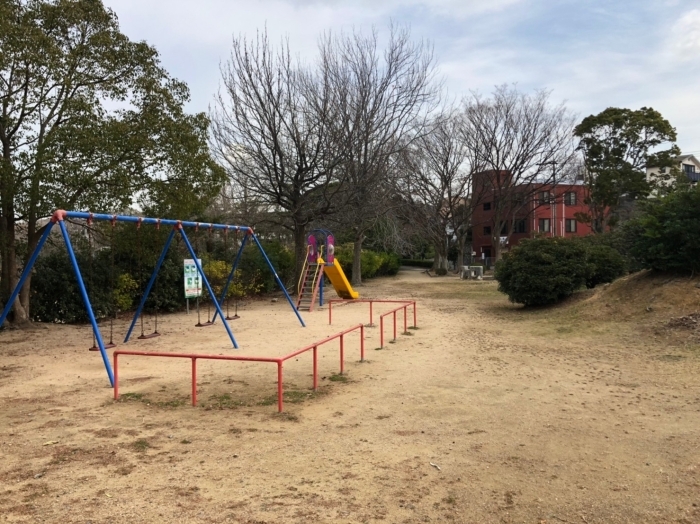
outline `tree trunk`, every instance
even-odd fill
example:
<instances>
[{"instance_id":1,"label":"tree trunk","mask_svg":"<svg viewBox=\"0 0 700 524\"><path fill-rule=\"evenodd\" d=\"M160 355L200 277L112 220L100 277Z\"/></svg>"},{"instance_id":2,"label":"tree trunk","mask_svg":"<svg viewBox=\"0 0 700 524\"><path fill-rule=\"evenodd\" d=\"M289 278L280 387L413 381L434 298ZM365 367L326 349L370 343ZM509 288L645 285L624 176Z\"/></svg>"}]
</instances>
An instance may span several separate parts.
<instances>
[{"instance_id":1,"label":"tree trunk","mask_svg":"<svg viewBox=\"0 0 700 524\"><path fill-rule=\"evenodd\" d=\"M351 282L353 286L362 286L361 269L361 257L362 247L364 236L362 233L359 233L354 242L353 248L353 252L352 273Z\"/></svg>"},{"instance_id":2,"label":"tree trunk","mask_svg":"<svg viewBox=\"0 0 700 524\"><path fill-rule=\"evenodd\" d=\"M0 222L0 236L3 242L2 257L2 272L0 276L1 283L0 294L2 303L6 304L19 279L16 256L16 225L12 213L5 214ZM19 297L14 301L14 306L8 318L11 321L16 324L21 324L28 321L28 312L23 306Z\"/></svg>"},{"instance_id":3,"label":"tree trunk","mask_svg":"<svg viewBox=\"0 0 700 524\"><path fill-rule=\"evenodd\" d=\"M455 270L459 273L464 265L465 257L466 233L461 233L463 234L458 234L458 252Z\"/></svg>"},{"instance_id":4,"label":"tree trunk","mask_svg":"<svg viewBox=\"0 0 700 524\"><path fill-rule=\"evenodd\" d=\"M446 240L444 238L434 243L435 257L433 265L433 271L442 268L447 269L448 265L447 260L447 249Z\"/></svg>"},{"instance_id":5,"label":"tree trunk","mask_svg":"<svg viewBox=\"0 0 700 524\"><path fill-rule=\"evenodd\" d=\"M306 255L307 238L306 237L306 229L304 225L295 224L293 234L294 232L294 242L295 264L294 281L293 285L295 292L299 281L303 267Z\"/></svg>"}]
</instances>

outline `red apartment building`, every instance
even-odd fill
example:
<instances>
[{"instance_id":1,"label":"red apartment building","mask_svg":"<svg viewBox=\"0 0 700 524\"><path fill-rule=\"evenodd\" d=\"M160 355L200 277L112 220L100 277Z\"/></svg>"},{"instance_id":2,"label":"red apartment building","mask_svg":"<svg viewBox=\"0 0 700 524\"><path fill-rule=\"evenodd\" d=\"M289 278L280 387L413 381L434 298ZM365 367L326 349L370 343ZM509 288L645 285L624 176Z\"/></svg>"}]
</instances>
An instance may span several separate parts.
<instances>
[{"instance_id":1,"label":"red apartment building","mask_svg":"<svg viewBox=\"0 0 700 524\"><path fill-rule=\"evenodd\" d=\"M581 184L528 184L522 186L522 191L511 188L506 191L498 190L508 185L494 181L497 175L501 181L510 173L489 171L475 175L474 185L475 195L479 195L480 203L473 212L472 223L472 249L475 259L484 259L489 262L494 253L493 245L495 228L500 228L501 253L518 244L524 238L531 238L537 233L547 236L571 237L589 235L592 231L589 224L576 221L576 213L586 213L588 209L584 202L586 187ZM513 204L502 206L500 224L495 224L496 198L506 194ZM507 239L509 229L513 230Z\"/></svg>"}]
</instances>

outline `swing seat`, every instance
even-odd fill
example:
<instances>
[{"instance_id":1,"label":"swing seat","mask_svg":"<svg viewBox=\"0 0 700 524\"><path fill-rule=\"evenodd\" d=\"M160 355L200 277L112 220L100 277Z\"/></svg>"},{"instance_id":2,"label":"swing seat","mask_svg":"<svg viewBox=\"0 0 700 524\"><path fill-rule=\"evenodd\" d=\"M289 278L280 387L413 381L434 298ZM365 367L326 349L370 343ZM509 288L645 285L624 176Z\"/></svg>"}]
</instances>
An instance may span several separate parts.
<instances>
[{"instance_id":1,"label":"swing seat","mask_svg":"<svg viewBox=\"0 0 700 524\"><path fill-rule=\"evenodd\" d=\"M206 321L208 322L195 324L195 327L208 327L214 325L214 322L208 321Z\"/></svg>"},{"instance_id":2,"label":"swing seat","mask_svg":"<svg viewBox=\"0 0 700 524\"><path fill-rule=\"evenodd\" d=\"M240 318L240 316L236 314L233 316L225 316L226 320L235 320Z\"/></svg>"},{"instance_id":3,"label":"swing seat","mask_svg":"<svg viewBox=\"0 0 700 524\"><path fill-rule=\"evenodd\" d=\"M111 349L116 347L117 345L113 343L109 343L111 344L106 344L104 345L105 349ZM97 346L93 346L89 348L88 351L98 351L101 349Z\"/></svg>"},{"instance_id":4,"label":"swing seat","mask_svg":"<svg viewBox=\"0 0 700 524\"><path fill-rule=\"evenodd\" d=\"M136 338L140 339L148 339L155 338L161 336L161 334L157 332L153 332L155 333L147 334L149 335L143 334Z\"/></svg>"}]
</instances>

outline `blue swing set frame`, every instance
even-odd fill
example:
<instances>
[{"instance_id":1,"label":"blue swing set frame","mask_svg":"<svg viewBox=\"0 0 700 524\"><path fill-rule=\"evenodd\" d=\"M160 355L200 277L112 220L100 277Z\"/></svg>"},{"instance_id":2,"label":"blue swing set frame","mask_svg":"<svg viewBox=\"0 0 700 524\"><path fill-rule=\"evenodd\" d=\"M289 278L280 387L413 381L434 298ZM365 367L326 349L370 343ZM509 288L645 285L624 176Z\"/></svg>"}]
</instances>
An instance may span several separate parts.
<instances>
[{"instance_id":1,"label":"blue swing set frame","mask_svg":"<svg viewBox=\"0 0 700 524\"><path fill-rule=\"evenodd\" d=\"M166 256L175 234L179 232L190 255L193 259L199 274L210 296L215 296L186 233L184 227L205 228L210 230L241 231L246 232L219 300L214 300L215 311L212 323L220 317L234 348L238 350L238 344L221 308L233 279L244 248L250 238L255 243L302 326L306 327L303 320L252 228L247 226L186 221L124 215L99 214L89 212L56 210L53 214L32 254L26 264L19 280L12 292L0 316L0 328L4 323L54 226L58 223L75 275L81 296L84 303L111 386L114 387L114 376L109 358L82 276L64 219L74 219L92 221L128 222L138 224L147 224L173 226L167 239L124 339L124 343L128 342Z\"/></svg>"}]
</instances>

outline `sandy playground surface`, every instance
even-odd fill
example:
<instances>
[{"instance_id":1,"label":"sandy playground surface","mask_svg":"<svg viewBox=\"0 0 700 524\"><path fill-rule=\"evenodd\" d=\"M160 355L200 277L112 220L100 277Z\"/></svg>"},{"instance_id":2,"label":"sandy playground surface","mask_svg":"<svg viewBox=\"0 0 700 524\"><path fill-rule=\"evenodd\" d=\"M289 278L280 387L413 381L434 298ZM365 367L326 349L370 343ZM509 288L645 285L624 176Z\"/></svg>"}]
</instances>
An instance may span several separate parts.
<instances>
[{"instance_id":1,"label":"sandy playground surface","mask_svg":"<svg viewBox=\"0 0 700 524\"><path fill-rule=\"evenodd\" d=\"M360 288L364 298L417 298L419 329L378 351L378 328L367 329L367 363L360 363L357 336L347 338L346 381L337 380L338 348L332 343L320 351L321 390L311 394L311 354L286 363L286 414L275 414L276 372L274 364L199 361L199 407L189 405L190 363L186 360L125 357L120 369L122 401L114 402L99 354L86 351L92 340L88 326L41 326L0 333L0 522L123 523L156 522L179 523L416 523L420 522L535 523L700 522L700 362L697 344L668 344L663 335L613 315L589 319L584 312L604 305L524 312L509 304L491 282L463 282L453 277L431 278L417 271L402 271L398 277L378 280ZM327 309L304 314L308 327L302 329L284 300L249 302L233 326L243 354L278 356L359 322L368 322L366 304L334 308L334 326L327 326ZM195 315L177 314L162 319L162 338L128 343L130 349L234 354L222 325L195 329ZM117 329L125 333L126 319Z\"/></svg>"}]
</instances>

